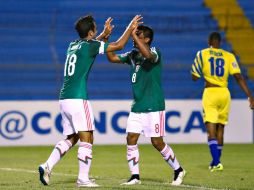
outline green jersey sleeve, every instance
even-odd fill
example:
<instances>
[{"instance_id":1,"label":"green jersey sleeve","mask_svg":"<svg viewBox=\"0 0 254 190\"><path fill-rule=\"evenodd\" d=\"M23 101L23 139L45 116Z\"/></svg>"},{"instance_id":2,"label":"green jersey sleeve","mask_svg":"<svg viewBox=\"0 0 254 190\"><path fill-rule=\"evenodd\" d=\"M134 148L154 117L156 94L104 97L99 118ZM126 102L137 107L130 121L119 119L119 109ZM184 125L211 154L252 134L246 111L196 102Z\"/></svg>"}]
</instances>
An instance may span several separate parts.
<instances>
[{"instance_id":1,"label":"green jersey sleeve","mask_svg":"<svg viewBox=\"0 0 254 190\"><path fill-rule=\"evenodd\" d=\"M145 59L144 62L144 67L149 70L150 68L151 70L154 66L155 65L159 64L161 61L161 55L159 50L154 47L153 46L150 50L151 52L155 57L155 59L153 61L149 59Z\"/></svg>"},{"instance_id":2,"label":"green jersey sleeve","mask_svg":"<svg viewBox=\"0 0 254 190\"><path fill-rule=\"evenodd\" d=\"M89 52L90 56L94 57L95 56L98 54L102 54L106 52L108 45L109 44L102 41L95 40L91 40L89 44L90 44L89 47Z\"/></svg>"},{"instance_id":3,"label":"green jersey sleeve","mask_svg":"<svg viewBox=\"0 0 254 190\"><path fill-rule=\"evenodd\" d=\"M151 52L155 57L155 59L153 63L157 63L161 60L159 59L160 57L160 52L158 50L157 51L155 47L153 47L151 48Z\"/></svg>"}]
</instances>

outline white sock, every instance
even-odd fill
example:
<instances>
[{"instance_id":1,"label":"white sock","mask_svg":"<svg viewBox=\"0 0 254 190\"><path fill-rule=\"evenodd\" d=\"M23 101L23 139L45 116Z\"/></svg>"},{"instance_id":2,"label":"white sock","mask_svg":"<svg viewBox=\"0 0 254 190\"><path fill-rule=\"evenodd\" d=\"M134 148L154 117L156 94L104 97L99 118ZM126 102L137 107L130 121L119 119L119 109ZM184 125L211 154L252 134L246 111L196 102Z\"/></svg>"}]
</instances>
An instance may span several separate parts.
<instances>
[{"instance_id":1,"label":"white sock","mask_svg":"<svg viewBox=\"0 0 254 190\"><path fill-rule=\"evenodd\" d=\"M132 175L135 174L139 174L139 153L138 146L136 145L127 145L127 159L130 171Z\"/></svg>"},{"instance_id":2,"label":"white sock","mask_svg":"<svg viewBox=\"0 0 254 190\"><path fill-rule=\"evenodd\" d=\"M79 172L78 179L84 182L89 180L89 172L91 164L92 158L92 144L84 142L80 142L78 152L79 168Z\"/></svg>"},{"instance_id":3,"label":"white sock","mask_svg":"<svg viewBox=\"0 0 254 190\"><path fill-rule=\"evenodd\" d=\"M164 148L161 152L161 154L166 162L172 167L172 169L176 170L180 168L179 162L177 160L172 149L166 144Z\"/></svg>"},{"instance_id":4,"label":"white sock","mask_svg":"<svg viewBox=\"0 0 254 190\"><path fill-rule=\"evenodd\" d=\"M65 153L69 151L72 146L72 143L68 140L62 140L58 142L55 147L51 154L46 162L48 166L50 171L53 169L53 168L60 160L65 154Z\"/></svg>"}]
</instances>

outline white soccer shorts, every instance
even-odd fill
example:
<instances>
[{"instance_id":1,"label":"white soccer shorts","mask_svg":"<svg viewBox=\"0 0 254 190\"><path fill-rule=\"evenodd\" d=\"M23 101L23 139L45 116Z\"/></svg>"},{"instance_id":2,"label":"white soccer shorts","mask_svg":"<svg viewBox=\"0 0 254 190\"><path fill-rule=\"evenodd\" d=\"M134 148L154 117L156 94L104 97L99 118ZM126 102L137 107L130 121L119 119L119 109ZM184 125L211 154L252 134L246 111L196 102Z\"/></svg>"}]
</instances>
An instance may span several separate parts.
<instances>
[{"instance_id":1,"label":"white soccer shorts","mask_svg":"<svg viewBox=\"0 0 254 190\"><path fill-rule=\"evenodd\" d=\"M91 106L90 102L88 100L78 99L66 99L62 100L59 100L61 116L62 116L63 132L64 135L70 135L74 133L78 133L78 131L91 131L95 130L94 121L94 117Z\"/></svg>"},{"instance_id":2,"label":"white soccer shorts","mask_svg":"<svg viewBox=\"0 0 254 190\"><path fill-rule=\"evenodd\" d=\"M135 133L144 134L146 138L147 137L161 137L165 136L165 111L156 111L158 112L139 113L130 112L127 123L127 127L126 132L127 134L128 132Z\"/></svg>"}]
</instances>

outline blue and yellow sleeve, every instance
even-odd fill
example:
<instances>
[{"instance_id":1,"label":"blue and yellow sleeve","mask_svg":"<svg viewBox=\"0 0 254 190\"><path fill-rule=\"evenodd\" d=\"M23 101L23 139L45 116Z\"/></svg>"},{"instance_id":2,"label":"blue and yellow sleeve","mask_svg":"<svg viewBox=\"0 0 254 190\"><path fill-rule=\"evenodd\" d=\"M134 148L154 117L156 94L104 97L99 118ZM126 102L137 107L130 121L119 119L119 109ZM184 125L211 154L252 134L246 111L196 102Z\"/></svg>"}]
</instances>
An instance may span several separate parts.
<instances>
[{"instance_id":1,"label":"blue and yellow sleeve","mask_svg":"<svg viewBox=\"0 0 254 190\"><path fill-rule=\"evenodd\" d=\"M241 71L236 59L234 55L231 55L229 70L229 73L232 75L239 73L241 73Z\"/></svg>"},{"instance_id":2,"label":"blue and yellow sleeve","mask_svg":"<svg viewBox=\"0 0 254 190\"><path fill-rule=\"evenodd\" d=\"M203 66L202 53L203 52L199 51L196 56L194 60L194 63L192 64L191 73L192 74L195 76L200 78L201 77L203 72L202 71Z\"/></svg>"}]
</instances>

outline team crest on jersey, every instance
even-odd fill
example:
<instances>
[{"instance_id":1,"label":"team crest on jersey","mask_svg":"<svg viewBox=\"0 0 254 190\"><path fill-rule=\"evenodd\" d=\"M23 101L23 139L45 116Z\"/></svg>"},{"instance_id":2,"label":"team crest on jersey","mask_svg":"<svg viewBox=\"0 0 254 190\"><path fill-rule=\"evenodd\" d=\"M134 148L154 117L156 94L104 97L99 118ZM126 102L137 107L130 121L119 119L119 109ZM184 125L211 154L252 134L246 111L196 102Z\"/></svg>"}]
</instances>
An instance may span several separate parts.
<instances>
[{"instance_id":1,"label":"team crest on jersey","mask_svg":"<svg viewBox=\"0 0 254 190\"><path fill-rule=\"evenodd\" d=\"M232 64L233 68L238 68L238 66L236 62L233 62Z\"/></svg>"},{"instance_id":2,"label":"team crest on jersey","mask_svg":"<svg viewBox=\"0 0 254 190\"><path fill-rule=\"evenodd\" d=\"M140 68L140 65L136 65L135 70L135 72L138 72Z\"/></svg>"}]
</instances>

